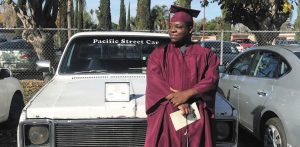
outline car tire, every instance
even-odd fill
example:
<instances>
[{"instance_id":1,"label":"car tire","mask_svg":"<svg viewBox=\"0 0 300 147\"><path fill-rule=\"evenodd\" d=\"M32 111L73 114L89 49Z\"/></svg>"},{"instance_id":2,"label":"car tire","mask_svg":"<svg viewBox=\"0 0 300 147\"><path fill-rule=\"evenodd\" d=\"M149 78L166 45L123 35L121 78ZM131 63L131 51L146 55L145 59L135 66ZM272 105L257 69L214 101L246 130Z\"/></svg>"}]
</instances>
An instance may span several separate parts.
<instances>
[{"instance_id":1,"label":"car tire","mask_svg":"<svg viewBox=\"0 0 300 147\"><path fill-rule=\"evenodd\" d=\"M267 120L264 126L262 137L263 140L262 141L264 147L277 147L279 144L280 146L281 147L286 147L287 145L287 141L285 132L282 124L279 118L275 117L274 117Z\"/></svg>"},{"instance_id":2,"label":"car tire","mask_svg":"<svg viewBox=\"0 0 300 147\"><path fill-rule=\"evenodd\" d=\"M20 115L22 111L22 110L24 107L24 102L22 94L19 93L15 93L12 99L10 107L9 115L8 119L6 123L6 125L8 128L12 128L17 127L17 126L19 122Z\"/></svg>"}]
</instances>

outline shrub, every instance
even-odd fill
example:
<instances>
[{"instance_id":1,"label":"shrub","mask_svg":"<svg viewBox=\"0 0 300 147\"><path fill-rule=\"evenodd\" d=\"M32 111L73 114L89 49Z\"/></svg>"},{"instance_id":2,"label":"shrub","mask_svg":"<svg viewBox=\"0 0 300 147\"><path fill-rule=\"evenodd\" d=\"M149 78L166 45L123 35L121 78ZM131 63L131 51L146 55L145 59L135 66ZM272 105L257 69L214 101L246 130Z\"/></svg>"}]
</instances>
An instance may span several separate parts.
<instances>
[{"instance_id":1,"label":"shrub","mask_svg":"<svg viewBox=\"0 0 300 147\"><path fill-rule=\"evenodd\" d=\"M41 89L44 85L45 84L43 80L20 80L20 82L23 88L24 94L23 92L24 96L24 102L26 105L28 101Z\"/></svg>"}]
</instances>

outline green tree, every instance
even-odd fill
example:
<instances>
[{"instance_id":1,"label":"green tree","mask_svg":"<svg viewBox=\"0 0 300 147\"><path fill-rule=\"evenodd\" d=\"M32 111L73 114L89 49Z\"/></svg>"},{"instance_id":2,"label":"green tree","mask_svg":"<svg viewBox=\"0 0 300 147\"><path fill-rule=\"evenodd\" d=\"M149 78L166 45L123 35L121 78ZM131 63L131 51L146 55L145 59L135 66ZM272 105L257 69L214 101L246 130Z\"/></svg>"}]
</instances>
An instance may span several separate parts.
<instances>
[{"instance_id":1,"label":"green tree","mask_svg":"<svg viewBox=\"0 0 300 147\"><path fill-rule=\"evenodd\" d=\"M137 7L136 24L136 29L139 30L149 30L150 28L150 12L151 0L138 0Z\"/></svg>"},{"instance_id":2,"label":"green tree","mask_svg":"<svg viewBox=\"0 0 300 147\"><path fill-rule=\"evenodd\" d=\"M16 28L22 28L23 26L21 19L16 15L15 18L16 16ZM22 36L22 30L15 30L16 37L17 36ZM17 3L17 5L25 5L21 3L24 1L23 0L18 0Z\"/></svg>"},{"instance_id":3,"label":"green tree","mask_svg":"<svg viewBox=\"0 0 300 147\"><path fill-rule=\"evenodd\" d=\"M73 21L72 21L74 16L73 11L74 13L73 8L73 0L67 0L67 22L68 26L67 24L68 32L68 38L69 40L72 34L71 29L72 27L73 29L72 23L73 25Z\"/></svg>"},{"instance_id":4,"label":"green tree","mask_svg":"<svg viewBox=\"0 0 300 147\"><path fill-rule=\"evenodd\" d=\"M225 21L226 21L232 24L242 23L246 26L251 30L261 30L276 31L280 30L281 25L288 19L293 8L291 3L295 0L274 0L270 1L262 0L222 0L210 0L213 1L218 1L221 8L225 13L224 17ZM256 39L260 45L271 44L273 40L277 37L279 33L275 32L254 32ZM206 1L200 1L203 5L207 5L209 1L205 0Z\"/></svg>"},{"instance_id":5,"label":"green tree","mask_svg":"<svg viewBox=\"0 0 300 147\"><path fill-rule=\"evenodd\" d=\"M118 24L114 23L111 24L111 29L113 30L117 30L118 28Z\"/></svg>"},{"instance_id":6,"label":"green tree","mask_svg":"<svg viewBox=\"0 0 300 147\"><path fill-rule=\"evenodd\" d=\"M91 13L87 11L84 11L83 18L84 16L83 28L86 29L96 29L96 26L93 22Z\"/></svg>"},{"instance_id":7,"label":"green tree","mask_svg":"<svg viewBox=\"0 0 300 147\"><path fill-rule=\"evenodd\" d=\"M16 27L17 18L16 20L16 14L13 8L9 5L5 4L6 5L1 8L3 8L3 12L1 12L2 17L1 15L3 26L3 27L7 28L11 28Z\"/></svg>"},{"instance_id":8,"label":"green tree","mask_svg":"<svg viewBox=\"0 0 300 147\"><path fill-rule=\"evenodd\" d=\"M193 0L176 0L175 4L176 2L176 5L187 8L191 8L191 1Z\"/></svg>"},{"instance_id":9,"label":"green tree","mask_svg":"<svg viewBox=\"0 0 300 147\"><path fill-rule=\"evenodd\" d=\"M230 30L231 28L231 24L227 22L223 21L225 20L221 18L223 17L217 17L211 20L206 23L206 30Z\"/></svg>"},{"instance_id":10,"label":"green tree","mask_svg":"<svg viewBox=\"0 0 300 147\"><path fill-rule=\"evenodd\" d=\"M94 14L94 10L92 8L90 11L91 16L92 18Z\"/></svg>"},{"instance_id":11,"label":"green tree","mask_svg":"<svg viewBox=\"0 0 300 147\"><path fill-rule=\"evenodd\" d=\"M16 27L19 28L23 26L22 23L22 22L18 16L15 17L17 17L16 20ZM23 2L23 0L18 0L17 3L17 5L24 5ZM20 35L22 34L17 33Z\"/></svg>"},{"instance_id":12,"label":"green tree","mask_svg":"<svg viewBox=\"0 0 300 147\"><path fill-rule=\"evenodd\" d=\"M131 31L130 21L131 22L130 16L131 18L130 13L130 4L129 2L128 9L128 11L127 15L128 13L127 18L126 27L126 31Z\"/></svg>"},{"instance_id":13,"label":"green tree","mask_svg":"<svg viewBox=\"0 0 300 147\"><path fill-rule=\"evenodd\" d=\"M295 31L300 31L300 6L298 6L297 11L297 17L295 21L294 26ZM300 39L300 35L298 32L296 35L296 39L299 40ZM298 0L298 5L300 2L300 0Z\"/></svg>"},{"instance_id":14,"label":"green tree","mask_svg":"<svg viewBox=\"0 0 300 147\"><path fill-rule=\"evenodd\" d=\"M153 7L151 11L151 30L166 30L167 28L168 15L168 11L167 6L164 6L166 5L160 6L157 5Z\"/></svg>"},{"instance_id":15,"label":"green tree","mask_svg":"<svg viewBox=\"0 0 300 147\"><path fill-rule=\"evenodd\" d=\"M60 28L67 28L67 1L65 0L60 0L59 3L59 7L57 23L57 27ZM67 32L63 31L58 31L57 36L56 46L62 47L63 45L64 47L68 40Z\"/></svg>"},{"instance_id":16,"label":"green tree","mask_svg":"<svg viewBox=\"0 0 300 147\"><path fill-rule=\"evenodd\" d=\"M126 11L125 7L124 0L121 0L120 6L120 10L119 25L119 29L120 31L124 31L126 27Z\"/></svg>"},{"instance_id":17,"label":"green tree","mask_svg":"<svg viewBox=\"0 0 300 147\"><path fill-rule=\"evenodd\" d=\"M99 21L99 25L98 29L105 30L111 30L112 26L111 18L110 5L110 0L100 0L100 6L98 7L99 9L99 11L96 11L98 17L97 17Z\"/></svg>"},{"instance_id":18,"label":"green tree","mask_svg":"<svg viewBox=\"0 0 300 147\"><path fill-rule=\"evenodd\" d=\"M136 24L137 20L136 22L136 17L130 17L130 25L133 30L136 30Z\"/></svg>"},{"instance_id":19,"label":"green tree","mask_svg":"<svg viewBox=\"0 0 300 147\"><path fill-rule=\"evenodd\" d=\"M86 3L85 5L85 0L77 0L78 2L78 13L77 17L78 21L77 24L78 26L76 27L80 30L83 29L84 17L83 18L85 10L84 10Z\"/></svg>"},{"instance_id":20,"label":"green tree","mask_svg":"<svg viewBox=\"0 0 300 147\"><path fill-rule=\"evenodd\" d=\"M5 2L12 5L19 18L21 19L24 28L28 28L22 32L22 38L31 43L32 44L37 55L40 60L47 60L51 61L51 64L54 65L54 52L53 48L54 43L53 38L54 32L49 31L38 28L57 28L56 23L55 24L57 17L59 0L33 0L35 1L29 0L23 0L21 5L16 4L13 0Z\"/></svg>"},{"instance_id":21,"label":"green tree","mask_svg":"<svg viewBox=\"0 0 300 147\"><path fill-rule=\"evenodd\" d=\"M78 0L75 0L74 3L75 3L74 16L74 22L73 25L74 23L74 28L78 28Z\"/></svg>"}]
</instances>

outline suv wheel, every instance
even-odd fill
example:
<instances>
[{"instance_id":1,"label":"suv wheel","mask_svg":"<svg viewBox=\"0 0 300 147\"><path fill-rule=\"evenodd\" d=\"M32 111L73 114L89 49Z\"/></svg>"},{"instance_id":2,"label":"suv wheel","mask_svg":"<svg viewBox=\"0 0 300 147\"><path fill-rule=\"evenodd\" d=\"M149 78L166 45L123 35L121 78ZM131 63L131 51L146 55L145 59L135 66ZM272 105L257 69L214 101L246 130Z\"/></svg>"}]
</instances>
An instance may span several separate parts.
<instances>
[{"instance_id":1,"label":"suv wheel","mask_svg":"<svg viewBox=\"0 0 300 147\"><path fill-rule=\"evenodd\" d=\"M275 117L273 117L266 121L265 125L264 126L263 142L263 146L266 147L286 147L287 143L286 137L283 126L279 118Z\"/></svg>"}]
</instances>

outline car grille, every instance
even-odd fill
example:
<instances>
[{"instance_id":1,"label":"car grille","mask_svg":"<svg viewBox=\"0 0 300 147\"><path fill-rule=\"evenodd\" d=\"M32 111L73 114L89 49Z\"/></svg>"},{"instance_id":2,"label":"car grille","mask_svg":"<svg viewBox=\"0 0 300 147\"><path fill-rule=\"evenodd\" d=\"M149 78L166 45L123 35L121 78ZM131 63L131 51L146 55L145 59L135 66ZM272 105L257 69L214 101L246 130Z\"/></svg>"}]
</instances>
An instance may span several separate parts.
<instances>
[{"instance_id":1,"label":"car grille","mask_svg":"<svg viewBox=\"0 0 300 147\"><path fill-rule=\"evenodd\" d=\"M113 147L122 146L143 146L144 144L146 131L147 123L145 119L101 119L100 123L96 121L91 122L83 121L79 122L59 123L57 122L54 124L55 128L55 143L57 147L69 146L75 146L73 147L80 146L90 147L99 146L115 146Z\"/></svg>"}]
</instances>

